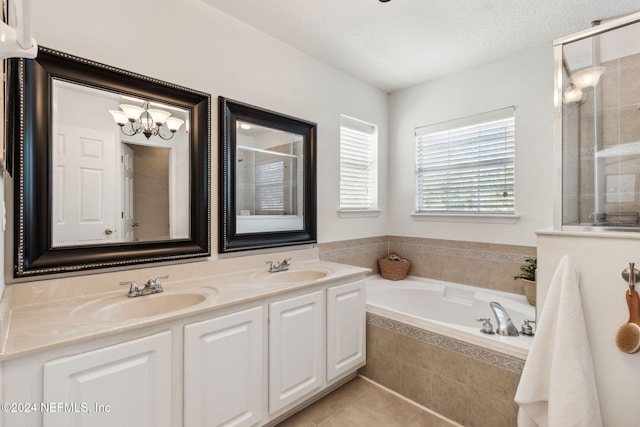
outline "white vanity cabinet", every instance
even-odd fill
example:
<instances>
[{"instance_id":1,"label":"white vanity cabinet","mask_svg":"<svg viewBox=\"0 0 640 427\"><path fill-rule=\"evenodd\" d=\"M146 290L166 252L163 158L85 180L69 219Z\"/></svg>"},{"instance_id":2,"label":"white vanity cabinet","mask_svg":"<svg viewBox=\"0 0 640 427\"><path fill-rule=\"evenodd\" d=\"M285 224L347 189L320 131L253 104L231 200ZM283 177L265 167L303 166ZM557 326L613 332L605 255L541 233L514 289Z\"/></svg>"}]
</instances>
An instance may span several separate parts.
<instances>
[{"instance_id":1,"label":"white vanity cabinet","mask_svg":"<svg viewBox=\"0 0 640 427\"><path fill-rule=\"evenodd\" d=\"M365 280L359 280L354 282L327 288L327 382L341 375L354 370L364 365L366 358L366 315Z\"/></svg>"},{"instance_id":2,"label":"white vanity cabinet","mask_svg":"<svg viewBox=\"0 0 640 427\"><path fill-rule=\"evenodd\" d=\"M365 272L361 269L329 280L287 287L285 282L276 282L272 290L255 296L256 285L244 298L234 298L238 291L232 282L220 285L221 305L169 319L159 318L140 326L105 328L105 324L80 323L78 328L94 328L102 331L75 340L67 338L71 344L44 346L38 349L25 348L23 356L10 355L0 365L0 392L3 402L15 405L15 411L3 410L0 414L0 427L112 426L171 427L228 426L257 426L276 423L293 410L351 378L365 362ZM52 303L52 312L61 310ZM46 336L35 328L31 332ZM49 329L47 333L56 334L57 330Z\"/></svg>"},{"instance_id":3,"label":"white vanity cabinet","mask_svg":"<svg viewBox=\"0 0 640 427\"><path fill-rule=\"evenodd\" d=\"M166 331L149 336L69 356L47 359L47 354L38 355L5 362L4 369L5 402L23 406L16 408L16 412L3 412L5 426L99 426L132 425L146 427L169 427L171 423L171 333ZM27 409L28 404L35 405Z\"/></svg>"},{"instance_id":4,"label":"white vanity cabinet","mask_svg":"<svg viewBox=\"0 0 640 427\"><path fill-rule=\"evenodd\" d=\"M263 370L263 310L261 306L186 325L184 329L184 427L191 427L233 425L233 426L248 426L257 424L262 418Z\"/></svg>"},{"instance_id":5,"label":"white vanity cabinet","mask_svg":"<svg viewBox=\"0 0 640 427\"><path fill-rule=\"evenodd\" d=\"M302 295L270 303L269 312L269 413L272 414L319 388L323 383L324 345L324 291L320 290Z\"/></svg>"}]
</instances>

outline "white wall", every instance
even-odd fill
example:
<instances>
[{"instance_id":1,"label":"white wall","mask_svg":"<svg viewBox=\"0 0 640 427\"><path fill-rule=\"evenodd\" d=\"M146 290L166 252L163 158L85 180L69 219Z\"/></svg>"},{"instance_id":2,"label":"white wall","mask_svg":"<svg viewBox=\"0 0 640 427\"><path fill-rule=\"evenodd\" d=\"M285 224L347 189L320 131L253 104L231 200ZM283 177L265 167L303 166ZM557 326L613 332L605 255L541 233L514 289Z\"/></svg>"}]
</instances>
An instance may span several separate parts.
<instances>
[{"instance_id":1,"label":"white wall","mask_svg":"<svg viewBox=\"0 0 640 427\"><path fill-rule=\"evenodd\" d=\"M626 282L621 278L621 273L631 261L640 266L640 236L634 233L592 233L546 232L538 236L538 301L542 302L556 267L563 255L568 254L575 260L580 270L581 279L580 286L581 298L595 371L601 409L605 427L618 427L637 426L640 419L640 408L638 404L640 377L640 354L627 354L618 350L615 343L615 337L619 327L626 323L629 317L625 296L628 289Z\"/></svg>"},{"instance_id":2,"label":"white wall","mask_svg":"<svg viewBox=\"0 0 640 427\"><path fill-rule=\"evenodd\" d=\"M224 96L318 123L318 226L320 243L388 234L421 237L528 245L536 245L534 231L551 225L553 217L552 100L552 48L547 44L390 95L381 92L223 14L197 0L153 0L94 2L89 6L84 0L33 0L33 26L35 39L42 45L212 94L212 252L217 252L217 95ZM441 221L416 221L409 215L414 209L414 127L505 107L516 105L516 207L521 219L515 224L474 223ZM603 410L608 426L634 425L640 417L636 396L640 377L636 362L640 356L624 355L615 349L614 334L627 317L620 271L639 253L637 240L566 238L562 244L554 237L539 238L540 282L545 283L562 253L574 254L582 271L584 303ZM377 218L338 218L339 197L338 162L340 113L379 125L380 151L380 205L384 212ZM93 275L92 282L100 278L114 284L127 277L140 281L150 277L147 272L136 274L125 272L121 275ZM221 270L239 268L241 260L235 259Z\"/></svg>"},{"instance_id":3,"label":"white wall","mask_svg":"<svg viewBox=\"0 0 640 427\"><path fill-rule=\"evenodd\" d=\"M386 158L388 98L386 94L228 16L198 0L153 0L94 2L90 5L84 0L33 0L33 32L37 42L41 45L212 94L212 238L214 255L217 251L217 175L218 153L217 96L223 96L318 123L318 241L323 242L381 235L386 234L386 215L358 220L340 219L337 214L339 203L339 135L340 113L380 125L380 155ZM380 181L386 183L387 169L384 163L380 171ZM386 204L386 185L380 187L382 207Z\"/></svg>"},{"instance_id":4,"label":"white wall","mask_svg":"<svg viewBox=\"0 0 640 427\"><path fill-rule=\"evenodd\" d=\"M535 230L551 226L553 222L552 150L553 110L553 51L550 42L519 53L391 94L390 99L389 143L390 161L389 203L390 209L389 234L393 235L535 246ZM516 106L516 210L520 217L516 223L502 223L415 219L409 215L415 211L415 153L414 128L497 109Z\"/></svg>"}]
</instances>

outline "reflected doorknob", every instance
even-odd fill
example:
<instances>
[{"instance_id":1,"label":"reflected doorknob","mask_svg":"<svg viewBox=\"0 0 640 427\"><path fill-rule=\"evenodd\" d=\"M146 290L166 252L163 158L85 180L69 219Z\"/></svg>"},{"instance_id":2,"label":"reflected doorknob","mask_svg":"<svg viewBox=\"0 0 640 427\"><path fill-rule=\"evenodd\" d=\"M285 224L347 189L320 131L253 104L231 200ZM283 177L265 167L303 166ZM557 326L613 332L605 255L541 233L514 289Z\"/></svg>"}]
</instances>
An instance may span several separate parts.
<instances>
[{"instance_id":1,"label":"reflected doorknob","mask_svg":"<svg viewBox=\"0 0 640 427\"><path fill-rule=\"evenodd\" d=\"M105 234L108 235L110 235L114 233L112 232L116 231L109 228L108 227L105 231Z\"/></svg>"}]
</instances>

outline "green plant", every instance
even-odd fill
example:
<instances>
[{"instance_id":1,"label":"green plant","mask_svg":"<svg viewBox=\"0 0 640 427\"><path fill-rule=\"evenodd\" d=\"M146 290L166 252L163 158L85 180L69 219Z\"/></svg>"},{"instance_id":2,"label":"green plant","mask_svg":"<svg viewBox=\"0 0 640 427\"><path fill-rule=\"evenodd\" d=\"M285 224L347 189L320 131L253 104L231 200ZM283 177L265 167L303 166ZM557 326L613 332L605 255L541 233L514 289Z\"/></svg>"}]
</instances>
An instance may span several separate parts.
<instances>
[{"instance_id":1,"label":"green plant","mask_svg":"<svg viewBox=\"0 0 640 427\"><path fill-rule=\"evenodd\" d=\"M529 258L525 258L525 263L520 268L522 273L516 276L513 276L515 280L519 278L532 281L536 282L537 259L532 257Z\"/></svg>"}]
</instances>

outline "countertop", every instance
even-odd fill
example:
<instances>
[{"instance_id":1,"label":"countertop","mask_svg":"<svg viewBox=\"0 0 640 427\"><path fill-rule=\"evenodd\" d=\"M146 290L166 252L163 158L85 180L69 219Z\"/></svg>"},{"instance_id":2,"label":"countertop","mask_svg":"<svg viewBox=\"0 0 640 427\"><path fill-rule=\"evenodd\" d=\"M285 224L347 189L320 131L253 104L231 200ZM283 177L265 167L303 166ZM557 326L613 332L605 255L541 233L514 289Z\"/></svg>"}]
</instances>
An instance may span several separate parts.
<instances>
[{"instance_id":1,"label":"countertop","mask_svg":"<svg viewBox=\"0 0 640 427\"><path fill-rule=\"evenodd\" d=\"M123 287L112 291L65 298L53 298L49 301L12 306L10 301L4 301L3 330L4 338L0 357L1 361L76 343L90 340L221 309L343 279L363 277L370 269L317 260L294 264L289 271L323 271L327 276L303 281L281 281L282 273L269 273L263 268L184 280L163 280L164 293L132 298L127 297L128 289ZM192 293L204 296L204 300L194 305L167 313L130 319L96 319L95 314L104 306L122 302L129 304L160 296L165 299L171 294Z\"/></svg>"}]
</instances>

